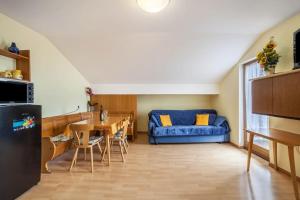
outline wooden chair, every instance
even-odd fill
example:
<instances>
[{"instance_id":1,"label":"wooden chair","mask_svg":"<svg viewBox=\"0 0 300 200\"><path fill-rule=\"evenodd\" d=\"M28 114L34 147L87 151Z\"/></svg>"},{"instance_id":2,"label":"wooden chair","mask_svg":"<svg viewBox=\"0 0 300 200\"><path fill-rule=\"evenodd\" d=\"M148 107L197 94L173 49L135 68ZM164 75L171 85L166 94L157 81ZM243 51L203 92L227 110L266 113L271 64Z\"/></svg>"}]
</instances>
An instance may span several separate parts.
<instances>
[{"instance_id":1,"label":"wooden chair","mask_svg":"<svg viewBox=\"0 0 300 200\"><path fill-rule=\"evenodd\" d=\"M90 131L93 130L93 126L91 125L84 125L76 124L72 124L71 123L70 128L74 135L75 141L75 147L76 149L72 160L71 165L69 170L71 171L73 167L76 163L77 158L79 149L84 149L85 157L85 161L86 159L86 149L90 149L91 168L91 172L93 172L93 148L96 144L98 146L100 153L100 161L102 157L102 151L100 143L103 141L103 136L98 137L92 136L94 137L90 137Z\"/></svg>"},{"instance_id":2,"label":"wooden chair","mask_svg":"<svg viewBox=\"0 0 300 200\"><path fill-rule=\"evenodd\" d=\"M116 116L127 117L125 118L129 117L129 121L130 121L127 132L127 136L128 135L130 136L132 141L134 141L135 137L136 133L135 135L136 127L136 119L135 114L134 112L126 111L109 111L108 115L111 116Z\"/></svg>"},{"instance_id":3,"label":"wooden chair","mask_svg":"<svg viewBox=\"0 0 300 200\"><path fill-rule=\"evenodd\" d=\"M111 140L112 141L111 143L112 147L113 145L116 141L120 149L121 157L122 155L122 159L123 163L125 161L123 152L123 148L126 154L128 153L127 146L128 148L127 133L128 127L130 123L129 119L127 118L128 119L124 120L121 126L121 127Z\"/></svg>"},{"instance_id":4,"label":"wooden chair","mask_svg":"<svg viewBox=\"0 0 300 200\"><path fill-rule=\"evenodd\" d=\"M119 149L120 147L120 152L122 157L122 161L125 162L124 154L123 151L123 147L125 151L127 154L127 146L125 140L125 136L127 132L129 121L130 120L126 119L120 124L115 124L111 125L110 132L111 130L110 145L112 147L113 143L117 141L118 143ZM102 161L104 161L105 158L104 158L107 151L107 150L106 146L103 153ZM112 151L112 148L109 148L111 149Z\"/></svg>"}]
</instances>

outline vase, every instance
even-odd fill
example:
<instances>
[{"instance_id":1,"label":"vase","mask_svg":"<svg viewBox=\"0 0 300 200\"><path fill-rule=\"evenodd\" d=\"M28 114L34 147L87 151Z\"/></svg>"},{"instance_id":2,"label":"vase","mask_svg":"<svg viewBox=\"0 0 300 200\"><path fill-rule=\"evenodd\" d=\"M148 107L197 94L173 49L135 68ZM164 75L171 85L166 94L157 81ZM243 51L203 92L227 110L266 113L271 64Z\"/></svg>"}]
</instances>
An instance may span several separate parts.
<instances>
[{"instance_id":1,"label":"vase","mask_svg":"<svg viewBox=\"0 0 300 200\"><path fill-rule=\"evenodd\" d=\"M8 51L12 53L19 54L19 50L17 46L16 47L16 43L12 42L10 48L9 46Z\"/></svg>"},{"instance_id":2,"label":"vase","mask_svg":"<svg viewBox=\"0 0 300 200\"><path fill-rule=\"evenodd\" d=\"M269 68L269 69L265 71L266 75L270 75L275 74L275 68Z\"/></svg>"}]
</instances>

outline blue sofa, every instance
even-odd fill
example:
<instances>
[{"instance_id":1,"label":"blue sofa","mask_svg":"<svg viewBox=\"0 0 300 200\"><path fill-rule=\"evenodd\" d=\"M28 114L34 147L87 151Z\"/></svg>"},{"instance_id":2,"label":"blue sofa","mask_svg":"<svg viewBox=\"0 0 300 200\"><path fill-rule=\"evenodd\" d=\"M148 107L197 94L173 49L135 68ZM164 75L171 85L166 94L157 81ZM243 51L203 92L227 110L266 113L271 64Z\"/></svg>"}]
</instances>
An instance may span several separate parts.
<instances>
[{"instance_id":1,"label":"blue sofa","mask_svg":"<svg viewBox=\"0 0 300 200\"><path fill-rule=\"evenodd\" d=\"M228 123L225 117L218 116L216 110L207 109L200 109L196 110L153 110L148 114L149 118L148 128L149 140L149 144L170 143L190 143L213 142L228 142L230 137L230 128ZM196 114L209 114L209 126L195 126ZM170 115L173 126L169 127L163 127L160 120L160 115Z\"/></svg>"}]
</instances>

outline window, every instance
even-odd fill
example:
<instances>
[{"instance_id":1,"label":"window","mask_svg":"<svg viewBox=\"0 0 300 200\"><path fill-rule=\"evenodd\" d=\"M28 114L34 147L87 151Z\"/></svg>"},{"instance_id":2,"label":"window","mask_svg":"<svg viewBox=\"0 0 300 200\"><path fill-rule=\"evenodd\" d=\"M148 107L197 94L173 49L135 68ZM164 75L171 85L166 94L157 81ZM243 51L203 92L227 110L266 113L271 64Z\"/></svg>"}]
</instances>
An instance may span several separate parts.
<instances>
[{"instance_id":1,"label":"window","mask_svg":"<svg viewBox=\"0 0 300 200\"><path fill-rule=\"evenodd\" d=\"M265 129L269 128L269 117L267 116L255 114L252 113L252 94L251 79L259 77L264 76L264 72L256 61L245 64L245 104L246 124L246 128L249 129L257 129L261 128ZM259 137L255 137L254 139L254 143L258 146L268 150L269 148L269 144L268 140Z\"/></svg>"}]
</instances>

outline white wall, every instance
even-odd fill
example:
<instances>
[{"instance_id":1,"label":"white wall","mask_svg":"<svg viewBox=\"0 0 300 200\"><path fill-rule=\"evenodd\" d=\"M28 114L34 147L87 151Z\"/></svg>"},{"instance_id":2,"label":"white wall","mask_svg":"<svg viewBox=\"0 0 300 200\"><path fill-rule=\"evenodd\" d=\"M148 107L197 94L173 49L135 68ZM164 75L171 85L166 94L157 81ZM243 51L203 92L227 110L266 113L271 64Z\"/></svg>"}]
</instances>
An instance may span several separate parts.
<instances>
[{"instance_id":1,"label":"white wall","mask_svg":"<svg viewBox=\"0 0 300 200\"><path fill-rule=\"evenodd\" d=\"M217 110L220 115L226 116L230 124L231 131L230 136L230 141L235 144L239 145L243 145L239 141L241 140L239 136L240 130L240 124L239 117L242 112L239 108L239 92L240 88L239 87L240 77L239 75L240 71L238 67L234 67L227 75L220 84L220 94L212 97L212 104L215 109Z\"/></svg>"},{"instance_id":2,"label":"white wall","mask_svg":"<svg viewBox=\"0 0 300 200\"><path fill-rule=\"evenodd\" d=\"M240 67L242 63L256 56L256 55L269 40L271 36L274 36L276 41L278 44L277 50L281 57L275 72L290 71L293 67L293 33L300 28L300 14L299 14L279 24L261 35L257 40L238 62L220 84L220 94L213 99L214 105L218 110L221 113L228 117L232 130L231 135L233 144L240 144L241 138L240 132L242 126L239 126L242 120L243 114L240 107L241 95L241 88L239 88L239 83L242 78L240 71ZM280 118L270 117L270 127L294 132L295 133L300 134L300 121ZM282 145L279 145L278 150L278 161L279 167L289 171L289 166L287 150L286 146ZM295 157L296 161L297 175L300 176L300 152L296 150ZM271 161L273 162L272 157L272 148L270 154Z\"/></svg>"},{"instance_id":3,"label":"white wall","mask_svg":"<svg viewBox=\"0 0 300 200\"><path fill-rule=\"evenodd\" d=\"M151 110L160 109L174 109L178 110L189 109L207 109L212 108L211 100L212 96L210 95L139 95L137 101L137 108L138 128L137 126L138 131L143 132L147 131L148 127L147 128L148 120L148 114Z\"/></svg>"},{"instance_id":4,"label":"white wall","mask_svg":"<svg viewBox=\"0 0 300 200\"><path fill-rule=\"evenodd\" d=\"M0 48L6 48L13 40L20 49L29 49L31 56L31 69L32 81L35 85L35 103L42 105L43 117L58 115L74 110L79 104L81 112L86 110L86 98L84 88L90 84L86 80L73 66L56 48L49 40L40 34L32 30L5 16L0 13ZM11 59L0 56L0 70L15 68L15 62Z\"/></svg>"},{"instance_id":5,"label":"white wall","mask_svg":"<svg viewBox=\"0 0 300 200\"><path fill-rule=\"evenodd\" d=\"M219 94L219 85L217 84L92 84L93 91L97 94L148 94L146 95L153 94L206 94L204 95L211 94Z\"/></svg>"}]
</instances>

